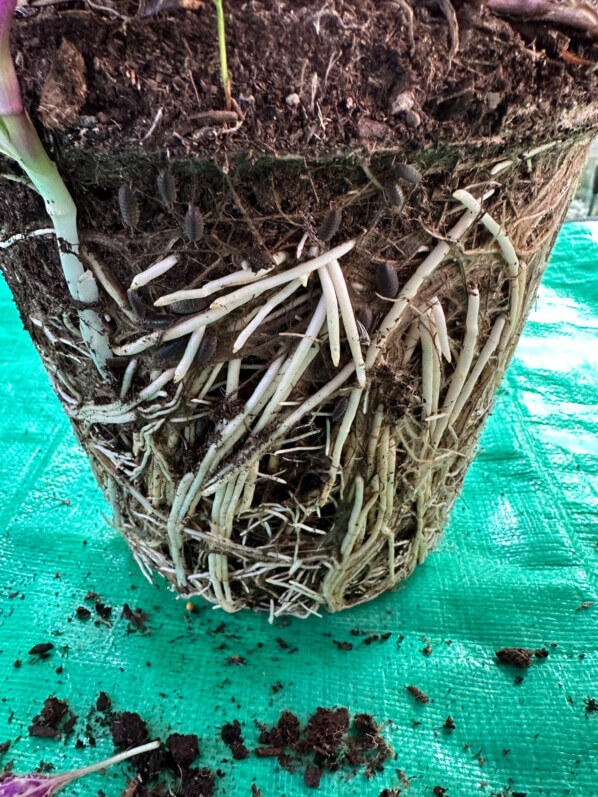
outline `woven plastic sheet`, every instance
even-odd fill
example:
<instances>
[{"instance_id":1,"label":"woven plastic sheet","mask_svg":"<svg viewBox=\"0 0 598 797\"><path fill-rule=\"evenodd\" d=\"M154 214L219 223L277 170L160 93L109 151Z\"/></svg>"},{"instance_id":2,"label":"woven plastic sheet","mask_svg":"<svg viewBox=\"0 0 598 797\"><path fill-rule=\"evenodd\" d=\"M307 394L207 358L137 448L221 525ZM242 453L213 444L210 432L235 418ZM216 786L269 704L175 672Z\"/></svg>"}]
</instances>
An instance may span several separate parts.
<instances>
[{"instance_id":1,"label":"woven plastic sheet","mask_svg":"<svg viewBox=\"0 0 598 797\"><path fill-rule=\"evenodd\" d=\"M276 759L233 762L218 733L223 723L239 718L248 747L257 746L256 720L273 724L283 709L293 710L304 723L319 705L372 713L398 756L370 781L345 769L323 775L321 795L379 795L383 787L399 787L407 795L431 795L434 786L443 786L451 797L479 794L598 795L598 714L586 711L586 698L598 695L598 576L598 223L564 226L536 305L481 442L481 447L440 546L400 589L356 610L306 621L285 620L269 626L266 617L248 614L230 617L205 605L191 616L162 583L148 585L123 542L101 518L108 511L4 286L0 290L0 678L0 741L15 740L3 763L14 757L17 770L27 771L44 759L63 769L90 762L113 750L106 729L97 731L97 747L74 748L76 737L86 742L85 717L101 689L109 692L115 708L141 712L154 734L163 738L170 730L199 733L202 765L223 770L216 794L249 795L254 781L266 797L313 793L304 786L301 769L295 775L280 768ZM72 737L58 742L28 738L27 726L50 692L67 699L80 718ZM507 646L546 647L549 658L536 660L517 685L518 670L496 664L495 650ZM111 624L79 621L74 613L90 589L113 607ZM70 795L95 795L101 787L109 797L118 797L126 784L122 771L71 786ZM121 613L124 602L149 612L148 633L133 632ZM47 641L56 645L49 659L34 662L27 652L34 644ZM417 704L404 688L413 683L431 697L428 705ZM367 644L353 630L392 636ZM396 768L411 778L409 790L399 783ZM339 650L333 640L353 642L353 650ZM244 664L226 664L233 655L243 656ZM456 730L441 729L450 714Z\"/></svg>"}]
</instances>

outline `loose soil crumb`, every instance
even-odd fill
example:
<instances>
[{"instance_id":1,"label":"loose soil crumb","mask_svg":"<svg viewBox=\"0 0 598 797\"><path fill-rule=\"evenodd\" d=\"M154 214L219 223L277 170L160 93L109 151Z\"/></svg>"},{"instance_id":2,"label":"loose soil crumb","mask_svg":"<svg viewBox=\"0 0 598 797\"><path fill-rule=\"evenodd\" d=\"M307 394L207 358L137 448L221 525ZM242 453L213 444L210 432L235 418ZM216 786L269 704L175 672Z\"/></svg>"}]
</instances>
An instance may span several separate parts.
<instances>
[{"instance_id":1,"label":"loose soil crumb","mask_svg":"<svg viewBox=\"0 0 598 797\"><path fill-rule=\"evenodd\" d=\"M346 708L330 709L318 707L317 711L310 719L306 728L306 749L311 749L325 758L335 758L343 737L349 726L349 713Z\"/></svg>"},{"instance_id":2,"label":"loose soil crumb","mask_svg":"<svg viewBox=\"0 0 598 797\"><path fill-rule=\"evenodd\" d=\"M97 699L96 703L96 707L97 711L104 713L111 709L111 700L109 696L105 691L101 691Z\"/></svg>"},{"instance_id":3,"label":"loose soil crumb","mask_svg":"<svg viewBox=\"0 0 598 797\"><path fill-rule=\"evenodd\" d=\"M175 763L182 767L188 767L199 755L199 745L197 735L193 734L186 735L177 733L172 733L166 740L166 745Z\"/></svg>"},{"instance_id":4,"label":"loose soil crumb","mask_svg":"<svg viewBox=\"0 0 598 797\"><path fill-rule=\"evenodd\" d=\"M149 618L148 614L139 608L132 610L129 605L125 602L122 612L122 616L130 622L131 626L131 630L136 629L142 631L146 631L146 622Z\"/></svg>"},{"instance_id":5,"label":"loose soil crumb","mask_svg":"<svg viewBox=\"0 0 598 797\"><path fill-rule=\"evenodd\" d=\"M453 720L450 716L447 716L447 717L444 723L443 728L451 731L455 729L455 724Z\"/></svg>"},{"instance_id":6,"label":"loose soil crumb","mask_svg":"<svg viewBox=\"0 0 598 797\"><path fill-rule=\"evenodd\" d=\"M243 760L249 756L249 751L244 744L239 721L235 719L232 723L226 724L221 731L221 739L230 747L234 760Z\"/></svg>"},{"instance_id":7,"label":"loose soil crumb","mask_svg":"<svg viewBox=\"0 0 598 797\"><path fill-rule=\"evenodd\" d=\"M85 620L90 618L91 614L90 610L83 606L80 606L75 609L78 620Z\"/></svg>"},{"instance_id":8,"label":"loose soil crumb","mask_svg":"<svg viewBox=\"0 0 598 797\"><path fill-rule=\"evenodd\" d=\"M353 650L353 644L348 642L333 640L334 644L338 647L339 650L343 650L348 651Z\"/></svg>"},{"instance_id":9,"label":"loose soil crumb","mask_svg":"<svg viewBox=\"0 0 598 797\"><path fill-rule=\"evenodd\" d=\"M586 701L586 712L589 713L598 712L598 702L592 697L588 697Z\"/></svg>"},{"instance_id":10,"label":"loose soil crumb","mask_svg":"<svg viewBox=\"0 0 598 797\"><path fill-rule=\"evenodd\" d=\"M423 704L429 703L429 697L421 690L417 686L409 685L405 687L408 692L415 698L415 700Z\"/></svg>"},{"instance_id":11,"label":"loose soil crumb","mask_svg":"<svg viewBox=\"0 0 598 797\"><path fill-rule=\"evenodd\" d=\"M149 733L147 725L137 713L129 712L126 711L115 715L110 724L110 729L113 740L116 747L128 749L143 744L149 740Z\"/></svg>"},{"instance_id":12,"label":"loose soil crumb","mask_svg":"<svg viewBox=\"0 0 598 797\"><path fill-rule=\"evenodd\" d=\"M533 655L537 658L542 659L547 658L549 654L546 648L542 648L534 650Z\"/></svg>"},{"instance_id":13,"label":"loose soil crumb","mask_svg":"<svg viewBox=\"0 0 598 797\"><path fill-rule=\"evenodd\" d=\"M353 722L356 729L360 734L365 735L376 736L378 733L378 726L372 716L366 713L355 715Z\"/></svg>"},{"instance_id":14,"label":"loose soil crumb","mask_svg":"<svg viewBox=\"0 0 598 797\"><path fill-rule=\"evenodd\" d=\"M39 643L35 645L28 651L29 655L36 655L43 659L47 658L49 653L54 649L54 645L51 643Z\"/></svg>"},{"instance_id":15,"label":"loose soil crumb","mask_svg":"<svg viewBox=\"0 0 598 797\"><path fill-rule=\"evenodd\" d=\"M181 781L181 787L178 793L179 797L210 797L214 792L214 775L206 768L199 769L195 768L183 770Z\"/></svg>"},{"instance_id":16,"label":"loose soil crumb","mask_svg":"<svg viewBox=\"0 0 598 797\"><path fill-rule=\"evenodd\" d=\"M44 701L42 710L40 714L34 717L32 723L29 727L29 735L33 737L42 738L53 739L57 740L61 738L62 734L69 735L72 731L77 718L75 714L71 711L66 700L61 700L52 695Z\"/></svg>"},{"instance_id":17,"label":"loose soil crumb","mask_svg":"<svg viewBox=\"0 0 598 797\"><path fill-rule=\"evenodd\" d=\"M272 730L268 737L268 743L273 746L286 747L292 747L298 743L300 732L300 724L298 719L291 711L283 711L277 724Z\"/></svg>"},{"instance_id":18,"label":"loose soil crumb","mask_svg":"<svg viewBox=\"0 0 598 797\"><path fill-rule=\"evenodd\" d=\"M496 652L496 655L500 662L504 664L510 664L521 669L526 669L531 666L532 658L532 651L529 649L513 647L515 648L504 648Z\"/></svg>"},{"instance_id":19,"label":"loose soil crumb","mask_svg":"<svg viewBox=\"0 0 598 797\"><path fill-rule=\"evenodd\" d=\"M319 788L323 770L317 767L312 764L308 764L305 770L304 777L304 781L306 785L310 788Z\"/></svg>"}]
</instances>

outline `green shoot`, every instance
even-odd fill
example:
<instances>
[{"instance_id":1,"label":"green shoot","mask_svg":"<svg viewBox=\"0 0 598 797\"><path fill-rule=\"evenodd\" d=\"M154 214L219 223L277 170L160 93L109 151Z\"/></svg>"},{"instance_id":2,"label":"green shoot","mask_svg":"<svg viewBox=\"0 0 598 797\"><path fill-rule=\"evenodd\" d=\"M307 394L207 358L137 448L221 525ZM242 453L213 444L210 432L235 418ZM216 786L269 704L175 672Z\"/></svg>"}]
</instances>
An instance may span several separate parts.
<instances>
[{"instance_id":1,"label":"green shoot","mask_svg":"<svg viewBox=\"0 0 598 797\"><path fill-rule=\"evenodd\" d=\"M231 93L231 80L228 72L226 46L225 27L223 5L223 0L212 0L216 8L217 16L219 52L220 59L222 83L224 89L226 101L226 107L229 112L232 108Z\"/></svg>"}]
</instances>

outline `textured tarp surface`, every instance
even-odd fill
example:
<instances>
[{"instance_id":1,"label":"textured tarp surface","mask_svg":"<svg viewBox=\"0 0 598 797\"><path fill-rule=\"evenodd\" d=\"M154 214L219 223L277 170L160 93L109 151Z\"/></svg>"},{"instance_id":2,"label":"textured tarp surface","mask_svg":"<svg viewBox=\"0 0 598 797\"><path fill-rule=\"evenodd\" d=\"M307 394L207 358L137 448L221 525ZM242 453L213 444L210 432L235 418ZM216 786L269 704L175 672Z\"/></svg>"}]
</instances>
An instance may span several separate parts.
<instances>
[{"instance_id":1,"label":"textured tarp surface","mask_svg":"<svg viewBox=\"0 0 598 797\"><path fill-rule=\"evenodd\" d=\"M323 776L320 794L377 796L385 786L398 786L397 767L412 779L407 795L431 795L434 786L446 787L448 795L598 795L598 713L586 712L586 697L598 697L598 603L577 609L598 597L598 223L564 226L538 299L442 543L402 588L363 607L335 616L268 625L266 617L247 614L230 617L207 606L191 616L162 583L147 584L123 542L102 519L108 511L3 284L0 293L0 741L15 740L3 763L13 757L19 770L34 768L42 759L62 768L85 764L113 751L105 729L98 732L96 748L75 749L75 739L85 737L85 716L101 689L111 694L115 708L140 711L156 736L170 731L199 732L203 764L224 770L216 794L249 796L254 781L266 797L308 794L301 775L281 770L276 760L234 762L218 735L223 722L240 719L248 746L258 745L254 720L274 722L282 709L292 709L304 722L317 706L346 706L353 712L370 712L380 721L398 756L373 780L340 772ZM49 692L68 699L79 718L75 734L66 741L28 739L27 725ZM496 664L494 652L503 646L547 647L549 658L535 661L517 686L517 670ZM88 590L96 590L113 609L112 625L79 621L74 614ZM126 782L121 770L71 786L68 794L119 796ZM125 602L149 612L148 634L130 633L120 611ZM43 641L52 641L56 649L46 661L32 661L26 651ZM429 705L416 704L403 687L414 683L431 697ZM390 639L366 645L351 629L372 633L392 632ZM338 650L333 640L354 642L352 651ZM227 666L228 656L243 655L246 664ZM457 727L451 734L441 729L448 714ZM433 653L422 655L427 642Z\"/></svg>"}]
</instances>

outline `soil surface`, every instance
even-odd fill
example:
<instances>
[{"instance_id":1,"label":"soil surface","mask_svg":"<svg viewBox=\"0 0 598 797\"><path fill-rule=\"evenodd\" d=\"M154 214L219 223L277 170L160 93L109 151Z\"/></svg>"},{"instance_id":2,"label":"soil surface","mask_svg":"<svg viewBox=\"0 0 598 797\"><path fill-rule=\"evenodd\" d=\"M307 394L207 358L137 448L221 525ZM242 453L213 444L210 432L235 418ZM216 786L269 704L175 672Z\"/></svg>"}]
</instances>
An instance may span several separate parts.
<instances>
[{"instance_id":1,"label":"soil surface","mask_svg":"<svg viewBox=\"0 0 598 797\"><path fill-rule=\"evenodd\" d=\"M46 8L23 8L14 33L14 49L27 106L58 149L87 149L112 155L121 148L143 154L168 151L174 156L190 154L293 153L308 157L355 149L368 150L395 146L420 147L446 139L466 141L494 136L503 143L554 136L566 129L565 113L596 90L597 74L582 63L597 61L598 49L574 31L501 19L478 4L455 0L456 18L450 25L440 2L414 3L412 25L401 3L358 0L287 0L225 3L228 62L232 81L233 111L227 115L219 71L215 12L210 3L200 3L199 10L172 10L172 3L125 2L109 3L113 10L103 14L72 2Z\"/></svg>"}]
</instances>

